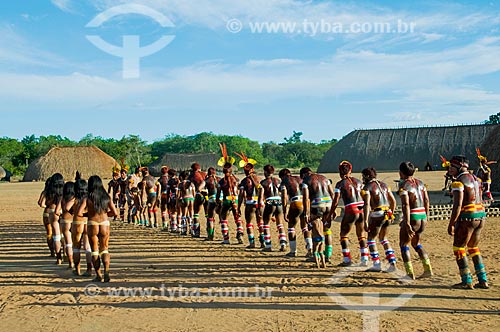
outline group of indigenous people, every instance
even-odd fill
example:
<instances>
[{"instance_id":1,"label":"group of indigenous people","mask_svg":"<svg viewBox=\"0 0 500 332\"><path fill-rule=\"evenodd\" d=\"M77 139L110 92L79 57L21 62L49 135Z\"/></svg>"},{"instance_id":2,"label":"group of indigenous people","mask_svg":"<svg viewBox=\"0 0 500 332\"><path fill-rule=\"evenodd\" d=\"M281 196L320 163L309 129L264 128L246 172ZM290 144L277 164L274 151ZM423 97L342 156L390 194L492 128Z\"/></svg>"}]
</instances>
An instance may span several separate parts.
<instances>
[{"instance_id":1,"label":"group of indigenous people","mask_svg":"<svg viewBox=\"0 0 500 332\"><path fill-rule=\"evenodd\" d=\"M103 281L107 283L110 279L109 275L110 257L108 248L110 224L107 217L116 217L118 213L111 196L106 190L100 177L95 175L90 177L87 181L81 178L78 172L75 181L69 181L65 182L63 176L59 173L55 173L48 179L37 203L44 208L43 217L45 227L47 231L47 242L52 256L56 256L56 264L61 265L63 261L63 254L68 258L68 268L73 269L74 275L82 275L80 266L81 253L86 253L87 269L83 276L91 276L92 266L96 274L94 281ZM105 266L101 270L101 263ZM65 246L61 245L64 239Z\"/></svg>"},{"instance_id":2,"label":"group of indigenous people","mask_svg":"<svg viewBox=\"0 0 500 332\"><path fill-rule=\"evenodd\" d=\"M482 193L482 198L484 202L489 203L495 202L491 192L491 186L492 180L491 169L489 165L495 164L498 162L493 160L488 161L487 157L481 154L480 148L476 148L476 151L479 162L479 166L474 174L481 183ZM449 173L450 165L450 161L446 160L446 157L440 156L442 163L442 167L446 169L444 186L442 190L445 191L445 195L453 197L451 185L453 181L453 176Z\"/></svg>"},{"instance_id":3,"label":"group of indigenous people","mask_svg":"<svg viewBox=\"0 0 500 332\"><path fill-rule=\"evenodd\" d=\"M218 176L214 166L202 173L199 163L193 163L189 171L182 171L178 176L176 170L163 166L158 181L151 175L147 167L138 168L128 177L127 169L115 170L106 192L99 177L93 175L88 182L79 178L74 182L65 182L60 174L55 174L47 181L38 204L44 207L44 221L47 231L47 241L52 255L57 257L57 263L61 265L63 248L76 275L80 275L80 252L87 253L87 275L94 266L97 280L109 281L109 217L116 217L120 210L120 219L124 221L125 205L128 205L128 222L158 228L157 207L161 212L162 230L197 237L201 237L200 215L202 208L206 218L206 240L214 241L217 217L222 237L222 244L230 244L229 215L234 221L236 230L235 239L238 244L243 244L246 230L247 249L258 248L265 252L273 251L271 228L275 223L278 236L279 251L289 250L285 257L297 257L297 233L301 232L305 243L307 261L313 262L319 268L324 268L332 259L334 244L332 226L341 198L344 206L344 213L341 219L339 237L342 261L337 266L346 267L354 265L349 236L354 227L359 245L359 265L371 272L383 271L377 241L381 246L388 266L385 271L396 272L396 254L388 239L389 226L395 222L396 199L390 187L378 179L376 168L369 167L362 170L362 180L352 176L353 167L349 161L342 161L338 167L340 179L336 184L305 166L296 176L287 168L279 171L277 177L274 166L268 164L263 167L264 177L257 175L255 169L257 161L248 157L242 152L237 154L241 159L239 165L244 171L243 179L238 179L233 172L234 158L228 155L226 146L221 144L222 157L217 164L222 168L222 177ZM485 269L478 246L481 231L486 219L482 198L483 182L468 170L469 162L464 156L454 156L447 164L447 176L452 183L453 208L447 233L454 237L453 247L462 280L453 287L462 289L489 288ZM412 162L402 162L399 167L400 178L396 192L401 202L401 219L399 223L399 248L407 278L415 280L416 276L411 257L411 247L418 254L423 270L419 278L431 277L433 273L429 256L421 241L425 230L429 213L429 198L425 184L414 176L416 169ZM478 282L473 286L467 255L472 259ZM66 240L65 248L61 247L61 233ZM101 273L101 261L105 267Z\"/></svg>"}]
</instances>

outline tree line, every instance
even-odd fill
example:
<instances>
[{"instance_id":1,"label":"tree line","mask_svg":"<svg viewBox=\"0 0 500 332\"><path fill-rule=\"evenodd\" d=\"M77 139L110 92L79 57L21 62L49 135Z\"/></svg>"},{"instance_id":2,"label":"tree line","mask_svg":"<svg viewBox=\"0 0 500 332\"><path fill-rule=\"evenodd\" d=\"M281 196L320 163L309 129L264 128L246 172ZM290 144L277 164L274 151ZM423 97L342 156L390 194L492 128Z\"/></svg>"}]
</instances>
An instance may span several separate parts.
<instances>
[{"instance_id":1,"label":"tree line","mask_svg":"<svg viewBox=\"0 0 500 332\"><path fill-rule=\"evenodd\" d=\"M124 136L120 139L106 138L89 134L77 141L58 135L41 136L29 135L20 140L7 137L0 137L0 166L19 176L23 175L29 164L39 157L44 155L54 147L96 146L115 159L119 161L123 159L126 164L132 166L149 164L166 153L220 153L219 142L225 142L229 152L243 152L248 156L258 161L257 169L270 162L276 167L299 168L306 166L313 168L318 167L323 156L337 141L336 139L326 140L316 143L302 139L303 132L293 131L292 135L281 142L269 142L261 144L248 138L237 135L217 135L211 132L205 132L189 136L174 134L168 134L162 139L149 144L138 135L132 135Z\"/></svg>"}]
</instances>

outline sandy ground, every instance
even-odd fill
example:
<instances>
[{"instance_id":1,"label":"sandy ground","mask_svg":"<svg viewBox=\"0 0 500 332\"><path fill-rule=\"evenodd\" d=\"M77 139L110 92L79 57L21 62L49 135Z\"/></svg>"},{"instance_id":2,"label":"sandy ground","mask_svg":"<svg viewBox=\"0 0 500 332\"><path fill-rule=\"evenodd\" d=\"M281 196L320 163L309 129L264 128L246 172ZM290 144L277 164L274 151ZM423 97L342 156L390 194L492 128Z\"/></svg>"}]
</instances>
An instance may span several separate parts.
<instances>
[{"instance_id":1,"label":"sandy ground","mask_svg":"<svg viewBox=\"0 0 500 332\"><path fill-rule=\"evenodd\" d=\"M299 331L319 331L327 329L350 331L454 331L468 329L479 331L497 331L500 324L500 252L497 245L500 228L500 218L490 218L484 231L481 248L492 286L490 290L453 290L448 287L460 280L452 252L451 239L446 233L447 221L429 223L423 245L429 251L435 277L407 282L397 273L370 273L336 267L341 259L340 246L335 243L333 263L320 271L304 261L304 241L299 239L299 258L285 259L282 252L261 253L257 250L246 250L243 245L224 246L216 242L207 242L144 228L113 223L110 246L112 257L112 283L95 285L89 278L75 277L63 266L56 266L48 254L41 218L42 210L35 205L42 183L0 183L0 331ZM442 172L428 173L426 180L422 171L421 177L437 191L442 185ZM389 238L397 247L398 226L392 226ZM355 237L351 236L351 246L355 259L359 257ZM414 265L418 275L423 270L414 253ZM397 179L395 174L383 174L380 178ZM333 231L336 238L340 226L335 223ZM273 228L273 241L276 249L277 235ZM232 242L234 242L234 223L231 223ZM218 227L215 235L221 239Z\"/></svg>"}]
</instances>

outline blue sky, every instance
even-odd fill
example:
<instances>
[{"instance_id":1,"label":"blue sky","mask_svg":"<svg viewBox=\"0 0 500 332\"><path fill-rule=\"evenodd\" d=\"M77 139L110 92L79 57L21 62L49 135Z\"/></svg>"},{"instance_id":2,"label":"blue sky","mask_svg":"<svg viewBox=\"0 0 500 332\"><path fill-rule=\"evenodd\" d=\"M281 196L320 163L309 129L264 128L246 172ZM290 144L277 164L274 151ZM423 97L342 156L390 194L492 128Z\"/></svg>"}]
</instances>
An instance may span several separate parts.
<instances>
[{"instance_id":1,"label":"blue sky","mask_svg":"<svg viewBox=\"0 0 500 332\"><path fill-rule=\"evenodd\" d=\"M262 142L281 141L295 131L302 131L305 139L317 142L323 139L340 138L356 128L378 128L429 125L446 125L481 122L500 110L500 1L318 1L272 0L237 1L231 0L135 0L17 0L0 2L0 136L19 138L29 135L59 134L76 140L88 133L116 138L135 133L151 142L172 132L189 136L205 130L220 134L239 134ZM122 46L122 35L138 35L143 48L165 35L175 36L172 42L157 52L140 60L140 75L136 78L124 78L122 59L104 52L87 40L86 35L97 35L110 44ZM98 27L85 27L93 18L111 8L134 8L136 12L114 16ZM173 27L163 27L144 12L144 7L169 19ZM252 31L256 24L276 24L278 31ZM378 22L390 26L390 33L372 32ZM234 32L228 22L240 22L241 31ZM397 31L398 23L400 27L413 25L413 30ZM294 28L283 32L282 27Z\"/></svg>"}]
</instances>

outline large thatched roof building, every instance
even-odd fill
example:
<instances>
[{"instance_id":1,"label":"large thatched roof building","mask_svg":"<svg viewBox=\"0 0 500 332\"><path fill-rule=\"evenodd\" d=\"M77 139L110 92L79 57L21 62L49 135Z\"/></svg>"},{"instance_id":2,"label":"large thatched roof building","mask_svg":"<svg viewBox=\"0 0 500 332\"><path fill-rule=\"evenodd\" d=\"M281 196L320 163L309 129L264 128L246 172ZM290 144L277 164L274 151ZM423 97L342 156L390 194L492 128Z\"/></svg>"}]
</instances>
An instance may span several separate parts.
<instances>
[{"instance_id":1,"label":"large thatched roof building","mask_svg":"<svg viewBox=\"0 0 500 332\"><path fill-rule=\"evenodd\" d=\"M155 176L160 176L161 167L165 165L172 169L181 170L185 170L190 169L191 165L196 162L200 164L201 167L204 171L210 167L216 167L220 156L216 154L212 153L200 154L180 154L166 153L160 158L153 162L149 167L151 174Z\"/></svg>"},{"instance_id":2,"label":"large thatched roof building","mask_svg":"<svg viewBox=\"0 0 500 332\"><path fill-rule=\"evenodd\" d=\"M333 146L324 156L317 171L322 173L337 172L339 163L343 160L349 160L353 165L355 171L361 171L364 167L372 166L380 170L396 170L401 162L409 160L422 170L428 161L433 168L441 167L440 154L448 158L455 154L463 154L467 156L477 165L477 158L474 158L476 147L481 146L491 132L495 129L497 125L460 125L462 126L430 127L394 129L357 130L350 133Z\"/></svg>"},{"instance_id":3,"label":"large thatched roof building","mask_svg":"<svg viewBox=\"0 0 500 332\"><path fill-rule=\"evenodd\" d=\"M0 181L10 181L11 173L7 170L0 166Z\"/></svg>"},{"instance_id":4,"label":"large thatched roof building","mask_svg":"<svg viewBox=\"0 0 500 332\"><path fill-rule=\"evenodd\" d=\"M84 179L94 175L98 175L102 178L110 178L113 166L117 164L116 160L111 157L95 146L89 146L87 147L54 147L45 155L37 159L30 164L24 175L23 181L44 181L53 174L57 172L61 173L66 180L73 180L78 169Z\"/></svg>"},{"instance_id":5,"label":"large thatched roof building","mask_svg":"<svg viewBox=\"0 0 500 332\"><path fill-rule=\"evenodd\" d=\"M488 160L496 160L498 164L489 165L492 170L492 191L500 191L500 124L490 133L484 142L481 146L481 151L482 155L486 156Z\"/></svg>"}]
</instances>

